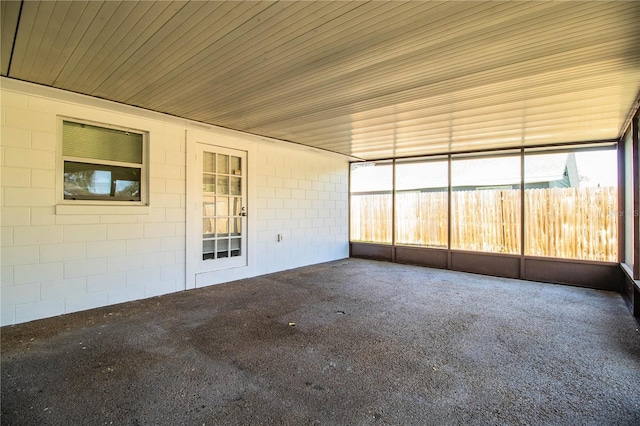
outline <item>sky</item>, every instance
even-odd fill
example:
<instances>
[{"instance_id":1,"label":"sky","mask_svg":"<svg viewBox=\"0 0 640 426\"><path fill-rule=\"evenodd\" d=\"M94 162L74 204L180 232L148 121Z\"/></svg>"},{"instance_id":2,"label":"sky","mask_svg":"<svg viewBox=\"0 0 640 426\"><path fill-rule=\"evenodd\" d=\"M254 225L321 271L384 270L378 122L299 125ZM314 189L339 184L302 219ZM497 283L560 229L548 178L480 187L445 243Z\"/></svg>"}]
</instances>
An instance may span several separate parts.
<instances>
[{"instance_id":1,"label":"sky","mask_svg":"<svg viewBox=\"0 0 640 426\"><path fill-rule=\"evenodd\" d=\"M604 151L597 151L577 152L575 156L579 175L581 177L580 184L581 187L592 186L617 186L617 154L616 150L608 150ZM582 181L582 176L588 179Z\"/></svg>"}]
</instances>

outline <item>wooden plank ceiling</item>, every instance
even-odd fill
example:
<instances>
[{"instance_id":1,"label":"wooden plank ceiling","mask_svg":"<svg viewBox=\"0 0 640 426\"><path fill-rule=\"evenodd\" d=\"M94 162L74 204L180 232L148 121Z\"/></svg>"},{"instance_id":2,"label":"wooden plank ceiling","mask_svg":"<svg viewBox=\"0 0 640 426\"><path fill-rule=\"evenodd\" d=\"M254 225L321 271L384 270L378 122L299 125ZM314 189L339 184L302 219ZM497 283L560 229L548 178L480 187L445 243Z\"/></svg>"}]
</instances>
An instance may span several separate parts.
<instances>
[{"instance_id":1,"label":"wooden plank ceiling","mask_svg":"<svg viewBox=\"0 0 640 426\"><path fill-rule=\"evenodd\" d=\"M640 1L537 2L438 2L434 1L270 2L29 1L21 2L2 1L2 75L269 137L286 140L365 159L375 159L474 150L611 139L617 138L636 103L640 87Z\"/></svg>"}]
</instances>

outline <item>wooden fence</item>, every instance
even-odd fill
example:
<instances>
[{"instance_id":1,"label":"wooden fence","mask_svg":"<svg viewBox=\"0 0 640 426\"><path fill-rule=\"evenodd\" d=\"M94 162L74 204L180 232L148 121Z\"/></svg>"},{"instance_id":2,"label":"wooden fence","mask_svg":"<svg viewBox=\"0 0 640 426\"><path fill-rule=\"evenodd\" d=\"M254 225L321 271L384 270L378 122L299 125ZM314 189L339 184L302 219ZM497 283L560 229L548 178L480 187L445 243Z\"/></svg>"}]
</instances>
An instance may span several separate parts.
<instances>
[{"instance_id":1,"label":"wooden fence","mask_svg":"<svg viewBox=\"0 0 640 426\"><path fill-rule=\"evenodd\" d=\"M452 191L451 216L452 223L451 232L451 247L455 249L514 254L520 254L520 190L481 190L477 191Z\"/></svg>"},{"instance_id":2,"label":"wooden fence","mask_svg":"<svg viewBox=\"0 0 640 426\"><path fill-rule=\"evenodd\" d=\"M618 192L616 187L587 187L579 188L533 189L525 191L525 208L527 221L525 227L526 255L543 256L617 262L618 235Z\"/></svg>"},{"instance_id":3,"label":"wooden fence","mask_svg":"<svg viewBox=\"0 0 640 426\"><path fill-rule=\"evenodd\" d=\"M617 262L617 216L618 200L616 187L525 189L525 251L526 255ZM475 191L452 191L451 196L451 248L455 249L516 254L520 254L520 190L479 190ZM446 248L448 231L447 220L447 192L408 192L396 194L396 243ZM392 194L354 194L351 198L351 241L391 243L392 221Z\"/></svg>"}]
</instances>

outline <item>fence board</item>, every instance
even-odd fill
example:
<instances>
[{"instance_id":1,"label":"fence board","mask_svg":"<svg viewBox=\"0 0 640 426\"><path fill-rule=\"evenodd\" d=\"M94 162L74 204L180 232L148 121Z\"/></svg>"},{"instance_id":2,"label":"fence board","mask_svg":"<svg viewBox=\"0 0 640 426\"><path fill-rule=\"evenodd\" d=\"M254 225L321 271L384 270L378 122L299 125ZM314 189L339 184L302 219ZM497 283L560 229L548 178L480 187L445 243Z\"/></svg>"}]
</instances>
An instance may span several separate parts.
<instances>
[{"instance_id":1,"label":"fence board","mask_svg":"<svg viewBox=\"0 0 640 426\"><path fill-rule=\"evenodd\" d=\"M524 193L525 201L525 255L617 262L617 187L586 187L575 188L526 189ZM451 193L451 247L455 249L516 254L520 254L520 190L478 190L474 191L455 191ZM396 194L396 243L432 247L447 247L447 192L409 192ZM351 198L351 240L356 241L391 243L391 194L353 194Z\"/></svg>"}]
</instances>

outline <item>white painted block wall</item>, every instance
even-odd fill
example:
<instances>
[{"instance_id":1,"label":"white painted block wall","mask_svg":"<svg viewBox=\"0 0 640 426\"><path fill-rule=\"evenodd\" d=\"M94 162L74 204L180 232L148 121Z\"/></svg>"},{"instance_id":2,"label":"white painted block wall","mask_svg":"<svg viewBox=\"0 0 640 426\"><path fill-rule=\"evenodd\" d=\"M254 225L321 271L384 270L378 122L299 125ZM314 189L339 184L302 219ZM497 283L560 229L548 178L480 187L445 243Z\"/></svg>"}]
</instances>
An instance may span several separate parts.
<instances>
[{"instance_id":1,"label":"white painted block wall","mask_svg":"<svg viewBox=\"0 0 640 426\"><path fill-rule=\"evenodd\" d=\"M214 128L202 130L202 126L172 117L79 95L2 78L0 159L1 175L1 324L6 325L185 290L186 212L186 131L193 128L215 135L232 135L248 141L250 161L255 161L255 190L249 194L250 215L255 213L253 245L247 249L253 254L251 267L219 275L225 281L348 257L348 158L280 143L269 142L251 135ZM139 211L85 211L56 213L56 160L58 115L148 131L150 136L150 206ZM278 233L284 234L283 242L275 240Z\"/></svg>"},{"instance_id":2,"label":"white painted block wall","mask_svg":"<svg viewBox=\"0 0 640 426\"><path fill-rule=\"evenodd\" d=\"M255 205L256 225L258 232L256 249L260 274L348 257L348 163L344 160L302 149L288 149L267 144L259 144L257 151L257 181ZM277 241L277 234L282 234L282 241Z\"/></svg>"}]
</instances>

